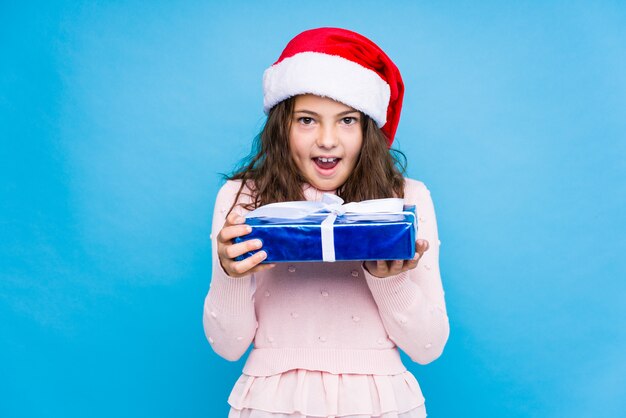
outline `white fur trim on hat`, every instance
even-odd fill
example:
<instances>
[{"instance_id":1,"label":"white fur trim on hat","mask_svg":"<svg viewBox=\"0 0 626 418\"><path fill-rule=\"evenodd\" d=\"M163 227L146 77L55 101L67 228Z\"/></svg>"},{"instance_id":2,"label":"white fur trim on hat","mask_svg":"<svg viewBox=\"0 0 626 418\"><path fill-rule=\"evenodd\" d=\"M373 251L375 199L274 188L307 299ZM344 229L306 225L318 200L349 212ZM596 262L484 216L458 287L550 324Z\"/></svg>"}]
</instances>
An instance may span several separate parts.
<instances>
[{"instance_id":1,"label":"white fur trim on hat","mask_svg":"<svg viewBox=\"0 0 626 418\"><path fill-rule=\"evenodd\" d=\"M313 94L330 98L352 107L368 115L381 127L386 123L387 109L390 97L390 87L377 73L343 57L314 52L303 52L284 59L266 70L263 77L264 99L264 109L266 113L275 105L287 98L302 94Z\"/></svg>"}]
</instances>

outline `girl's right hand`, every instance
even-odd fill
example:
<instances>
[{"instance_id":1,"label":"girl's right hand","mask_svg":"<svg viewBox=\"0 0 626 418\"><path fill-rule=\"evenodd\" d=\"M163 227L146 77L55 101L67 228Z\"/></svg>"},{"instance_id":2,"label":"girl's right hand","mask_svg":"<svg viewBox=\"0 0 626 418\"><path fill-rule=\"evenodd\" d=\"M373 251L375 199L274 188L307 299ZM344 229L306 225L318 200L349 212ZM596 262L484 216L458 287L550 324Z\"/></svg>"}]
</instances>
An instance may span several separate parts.
<instances>
[{"instance_id":1,"label":"girl's right hand","mask_svg":"<svg viewBox=\"0 0 626 418\"><path fill-rule=\"evenodd\" d=\"M259 264L265 259L267 255L265 251L259 251L253 255L241 261L236 261L235 258L248 252L260 249L262 245L261 241L256 239L244 241L239 243L233 243L232 238L248 235L251 231L251 227L245 224L243 218L232 211L227 217L224 225L217 237L217 250L219 259L222 267L227 274L232 277L241 277L253 273L273 268L275 264Z\"/></svg>"}]
</instances>

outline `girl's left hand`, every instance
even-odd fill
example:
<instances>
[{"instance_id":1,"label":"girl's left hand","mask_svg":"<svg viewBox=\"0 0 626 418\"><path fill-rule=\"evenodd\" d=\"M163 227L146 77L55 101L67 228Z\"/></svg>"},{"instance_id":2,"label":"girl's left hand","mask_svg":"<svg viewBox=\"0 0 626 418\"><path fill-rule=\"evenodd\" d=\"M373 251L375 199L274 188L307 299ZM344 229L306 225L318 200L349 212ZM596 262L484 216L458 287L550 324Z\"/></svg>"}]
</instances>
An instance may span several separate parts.
<instances>
[{"instance_id":1,"label":"girl's left hand","mask_svg":"<svg viewBox=\"0 0 626 418\"><path fill-rule=\"evenodd\" d=\"M429 249L429 244L427 240L420 239L416 241L416 253L413 259L409 260L389 260L367 261L364 262L364 268L372 275L379 278L382 278L398 274L415 268L423 255Z\"/></svg>"}]
</instances>

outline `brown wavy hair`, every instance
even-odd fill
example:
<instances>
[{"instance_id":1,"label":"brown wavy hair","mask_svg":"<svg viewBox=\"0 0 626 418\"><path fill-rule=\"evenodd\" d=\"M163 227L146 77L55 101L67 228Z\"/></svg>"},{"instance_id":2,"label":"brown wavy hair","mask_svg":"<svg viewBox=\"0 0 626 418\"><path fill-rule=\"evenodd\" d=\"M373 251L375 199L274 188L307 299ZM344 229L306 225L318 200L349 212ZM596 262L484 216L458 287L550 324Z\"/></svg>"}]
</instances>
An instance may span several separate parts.
<instances>
[{"instance_id":1,"label":"brown wavy hair","mask_svg":"<svg viewBox=\"0 0 626 418\"><path fill-rule=\"evenodd\" d=\"M252 193L251 203L243 206L248 211L263 205L276 202L305 200L303 193L303 184L307 182L299 171L291 155L289 136L295 101L293 97L281 102L271 109L266 122L261 132L255 139L251 153L226 179L233 180L241 180L241 186L231 207L231 212L243 191L246 184ZM395 197L404 197L404 175L406 168L406 158L402 152L387 147L388 141L384 134L371 118L361 112L361 124L363 143L355 168L346 181L336 192L345 202L352 202L373 199Z\"/></svg>"}]
</instances>

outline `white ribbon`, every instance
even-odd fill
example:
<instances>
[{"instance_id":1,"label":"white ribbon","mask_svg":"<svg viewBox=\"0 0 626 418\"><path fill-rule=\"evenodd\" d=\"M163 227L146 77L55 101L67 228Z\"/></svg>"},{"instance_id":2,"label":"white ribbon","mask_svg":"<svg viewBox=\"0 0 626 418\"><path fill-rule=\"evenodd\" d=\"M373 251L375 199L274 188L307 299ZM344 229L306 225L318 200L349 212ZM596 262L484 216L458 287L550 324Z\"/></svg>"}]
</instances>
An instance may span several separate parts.
<instances>
[{"instance_id":1,"label":"white ribbon","mask_svg":"<svg viewBox=\"0 0 626 418\"><path fill-rule=\"evenodd\" d=\"M333 226L337 216L347 213L354 214L403 214L404 199L395 198L377 199L343 204L344 200L334 194L324 193L321 202L309 201L297 201L273 203L258 208L246 215L247 218L257 218L262 217L292 219L300 219L312 215L329 213L321 224L321 237L323 261L331 262L335 261L334 234Z\"/></svg>"}]
</instances>

